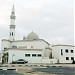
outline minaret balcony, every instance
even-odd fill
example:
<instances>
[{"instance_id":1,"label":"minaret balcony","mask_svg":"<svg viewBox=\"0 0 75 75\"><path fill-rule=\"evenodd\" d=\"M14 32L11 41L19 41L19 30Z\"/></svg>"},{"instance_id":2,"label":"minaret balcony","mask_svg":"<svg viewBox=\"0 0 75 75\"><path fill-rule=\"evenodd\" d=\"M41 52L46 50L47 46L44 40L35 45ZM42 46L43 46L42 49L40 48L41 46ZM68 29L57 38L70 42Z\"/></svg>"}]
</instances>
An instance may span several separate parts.
<instances>
[{"instance_id":1,"label":"minaret balcony","mask_svg":"<svg viewBox=\"0 0 75 75\"><path fill-rule=\"evenodd\" d=\"M15 19L17 17L13 15L10 16L11 19Z\"/></svg>"},{"instance_id":2,"label":"minaret balcony","mask_svg":"<svg viewBox=\"0 0 75 75\"><path fill-rule=\"evenodd\" d=\"M10 29L14 29L15 27L15 25L10 25Z\"/></svg>"}]
</instances>

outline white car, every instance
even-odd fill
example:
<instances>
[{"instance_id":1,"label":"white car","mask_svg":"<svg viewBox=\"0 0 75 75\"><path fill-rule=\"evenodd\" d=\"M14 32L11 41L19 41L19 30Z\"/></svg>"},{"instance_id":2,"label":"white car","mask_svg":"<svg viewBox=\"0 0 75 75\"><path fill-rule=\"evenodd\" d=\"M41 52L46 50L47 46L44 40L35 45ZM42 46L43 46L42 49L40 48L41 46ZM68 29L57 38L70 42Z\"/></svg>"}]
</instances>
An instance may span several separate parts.
<instances>
[{"instance_id":1,"label":"white car","mask_svg":"<svg viewBox=\"0 0 75 75\"><path fill-rule=\"evenodd\" d=\"M19 64L24 64L29 62L23 59L19 59L14 63Z\"/></svg>"}]
</instances>

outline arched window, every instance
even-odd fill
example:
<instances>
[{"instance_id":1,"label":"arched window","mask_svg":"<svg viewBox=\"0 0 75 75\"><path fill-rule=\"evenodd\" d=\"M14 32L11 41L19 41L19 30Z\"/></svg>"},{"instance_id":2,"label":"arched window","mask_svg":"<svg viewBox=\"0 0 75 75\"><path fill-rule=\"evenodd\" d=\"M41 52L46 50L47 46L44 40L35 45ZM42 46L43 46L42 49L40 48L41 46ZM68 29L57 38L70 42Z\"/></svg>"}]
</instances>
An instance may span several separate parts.
<instances>
[{"instance_id":1,"label":"arched window","mask_svg":"<svg viewBox=\"0 0 75 75\"><path fill-rule=\"evenodd\" d=\"M11 37L11 33L10 31L10 35Z\"/></svg>"},{"instance_id":2,"label":"arched window","mask_svg":"<svg viewBox=\"0 0 75 75\"><path fill-rule=\"evenodd\" d=\"M61 55L63 55L63 50L61 48Z\"/></svg>"},{"instance_id":3,"label":"arched window","mask_svg":"<svg viewBox=\"0 0 75 75\"><path fill-rule=\"evenodd\" d=\"M12 35L13 37L13 33L12 31Z\"/></svg>"}]
</instances>

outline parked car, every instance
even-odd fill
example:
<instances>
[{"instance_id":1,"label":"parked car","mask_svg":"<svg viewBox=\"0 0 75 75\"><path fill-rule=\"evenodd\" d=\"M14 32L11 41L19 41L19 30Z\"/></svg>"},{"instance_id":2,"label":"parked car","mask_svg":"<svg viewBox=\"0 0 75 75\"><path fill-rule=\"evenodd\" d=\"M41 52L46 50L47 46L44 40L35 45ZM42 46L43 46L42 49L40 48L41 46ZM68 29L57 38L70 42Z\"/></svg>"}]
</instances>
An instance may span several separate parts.
<instances>
[{"instance_id":1,"label":"parked car","mask_svg":"<svg viewBox=\"0 0 75 75\"><path fill-rule=\"evenodd\" d=\"M75 60L73 60L72 64L75 64Z\"/></svg>"},{"instance_id":2,"label":"parked car","mask_svg":"<svg viewBox=\"0 0 75 75\"><path fill-rule=\"evenodd\" d=\"M16 64L23 64L28 63L28 61L23 59L18 59L18 60L13 63Z\"/></svg>"}]
</instances>

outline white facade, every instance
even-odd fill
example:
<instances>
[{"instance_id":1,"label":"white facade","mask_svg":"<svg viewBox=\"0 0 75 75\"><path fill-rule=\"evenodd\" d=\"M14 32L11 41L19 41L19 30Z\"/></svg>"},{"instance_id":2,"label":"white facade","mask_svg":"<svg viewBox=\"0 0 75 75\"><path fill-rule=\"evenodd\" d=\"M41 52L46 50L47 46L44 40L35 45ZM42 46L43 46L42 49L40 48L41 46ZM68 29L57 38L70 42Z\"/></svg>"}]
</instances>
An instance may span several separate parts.
<instances>
[{"instance_id":1,"label":"white facade","mask_svg":"<svg viewBox=\"0 0 75 75\"><path fill-rule=\"evenodd\" d=\"M28 63L45 63L43 61L47 59L46 64L48 60L50 64L51 61L54 63L56 63L56 59L55 62L53 58L53 62L51 59L50 61L51 57L51 53L50 44L44 40L43 39L29 40L25 39L27 40L22 40L12 41L12 42L8 40L2 40L2 47L4 58L4 63L12 63L12 61L15 61L19 59L23 59L28 61ZM24 56L28 54L30 56Z\"/></svg>"},{"instance_id":2,"label":"white facade","mask_svg":"<svg viewBox=\"0 0 75 75\"><path fill-rule=\"evenodd\" d=\"M60 45L53 45L52 48L52 58L56 58L58 61L58 63L72 63L73 61L74 59L75 61L75 49L74 51L75 46L69 45L62 45L58 44Z\"/></svg>"},{"instance_id":3,"label":"white facade","mask_svg":"<svg viewBox=\"0 0 75 75\"><path fill-rule=\"evenodd\" d=\"M41 63L42 61L41 62L42 59L42 51L36 50L30 50L32 51L25 49L27 50L23 49L24 50L20 49L14 49L16 50L12 49L9 49L7 52L9 53L9 57L8 60L9 58L8 63L12 63L10 62L15 61L19 59L23 59L27 61L29 62L27 63ZM34 54L36 54L36 56L31 56ZM39 53L41 56L41 57L38 57ZM26 56L27 53L29 56ZM14 51L13 52L13 50L14 50Z\"/></svg>"}]
</instances>

